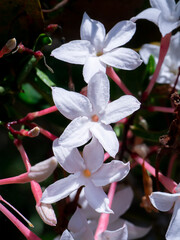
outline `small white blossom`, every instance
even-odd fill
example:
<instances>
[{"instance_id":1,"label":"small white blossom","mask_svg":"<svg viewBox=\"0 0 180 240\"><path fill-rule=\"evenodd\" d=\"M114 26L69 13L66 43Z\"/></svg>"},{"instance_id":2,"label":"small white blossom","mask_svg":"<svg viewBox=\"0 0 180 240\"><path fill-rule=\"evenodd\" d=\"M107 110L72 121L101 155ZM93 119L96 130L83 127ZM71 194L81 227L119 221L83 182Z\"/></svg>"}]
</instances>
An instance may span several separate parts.
<instances>
[{"instance_id":1,"label":"small white blossom","mask_svg":"<svg viewBox=\"0 0 180 240\"><path fill-rule=\"evenodd\" d=\"M171 32L175 29L180 26L180 1L176 4L175 0L150 0L150 3L152 8L149 8L143 11L136 16L130 19L133 21L135 21L139 19L146 19L154 23L158 26L160 31L163 37L164 36Z\"/></svg>"},{"instance_id":2,"label":"small white blossom","mask_svg":"<svg viewBox=\"0 0 180 240\"><path fill-rule=\"evenodd\" d=\"M139 109L140 103L136 98L130 95L126 95L121 97L113 102L109 103L109 81L107 77L103 72L98 72L100 73L95 74L88 84L87 97L79 93L74 92L65 90L63 88L53 87L52 92L54 102L59 111L66 117L72 120L72 121L67 127L59 138L59 142L63 147L72 148L80 146L84 144L90 140L92 136L96 137L105 149L110 155L114 157L118 151L119 147L119 143L115 133L112 128L109 124L114 123L126 117L131 114L135 111Z\"/></svg>"},{"instance_id":3,"label":"small white blossom","mask_svg":"<svg viewBox=\"0 0 180 240\"><path fill-rule=\"evenodd\" d=\"M173 194L169 193L157 192L153 192L150 196L151 203L152 203L154 207L163 212L171 210L173 207L173 212L171 220L166 234L166 239L169 240L179 240L180 234L179 221L180 223L180 184L178 184L175 190L175 193Z\"/></svg>"},{"instance_id":4,"label":"small white blossom","mask_svg":"<svg viewBox=\"0 0 180 240\"><path fill-rule=\"evenodd\" d=\"M83 72L84 80L88 83L91 77L96 73L100 71L106 72L106 65L118 68L127 70L131 70L137 68L142 62L138 54L134 51L130 49L126 48L117 48L127 43L131 39L134 34L136 30L136 24L130 21L122 21L116 24L107 34L103 24L90 18L86 13L84 13L80 31L81 36L81 40L77 40L64 44L58 48L52 51L51 55L60 60L71 63L76 64L84 65Z\"/></svg>"},{"instance_id":5,"label":"small white blossom","mask_svg":"<svg viewBox=\"0 0 180 240\"><path fill-rule=\"evenodd\" d=\"M159 75L157 79L157 82L161 84L169 84L173 87L179 72L180 62L180 32L178 32L173 36L171 38L170 45L161 68ZM140 51L140 54L145 64L147 64L149 59L150 55L153 55L156 63L157 64L159 56L160 48L159 46L151 44L146 44L144 45L143 45ZM176 89L180 90L180 83L179 80L176 86ZM180 76L179 79L180 81Z\"/></svg>"},{"instance_id":6,"label":"small white blossom","mask_svg":"<svg viewBox=\"0 0 180 240\"><path fill-rule=\"evenodd\" d=\"M58 144L58 140L56 139L53 144L53 150L56 157L59 163L66 171L71 174L67 177L59 180L54 183L47 188L43 193L41 201L45 203L53 203L58 201L66 197L79 188L79 187L84 186L85 197L92 208L93 208L98 212L112 213L112 210L108 207L109 200L102 187L110 183L119 181L123 179L128 173L130 169L129 163L124 163L118 160L114 160L109 163L105 164L103 163L104 159L104 151L101 145L95 137L89 144L84 147L83 154L83 159L78 151L75 147L74 149L64 148Z\"/></svg>"}]
</instances>

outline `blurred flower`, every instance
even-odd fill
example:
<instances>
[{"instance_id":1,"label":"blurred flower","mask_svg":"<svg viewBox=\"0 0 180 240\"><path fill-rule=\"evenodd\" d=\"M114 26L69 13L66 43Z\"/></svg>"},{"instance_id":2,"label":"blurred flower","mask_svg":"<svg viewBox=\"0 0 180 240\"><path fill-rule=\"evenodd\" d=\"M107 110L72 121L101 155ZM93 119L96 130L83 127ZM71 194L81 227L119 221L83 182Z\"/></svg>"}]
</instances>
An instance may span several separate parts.
<instances>
[{"instance_id":1,"label":"blurred flower","mask_svg":"<svg viewBox=\"0 0 180 240\"><path fill-rule=\"evenodd\" d=\"M60 60L71 63L84 65L83 72L84 80L88 83L92 76L99 71L106 72L106 65L122 69L128 70L132 70L138 67L142 62L138 54L134 51L130 49L126 48L117 48L127 43L131 39L134 34L136 30L136 24L130 21L122 21L116 24L106 35L106 31L103 24L90 18L86 13L84 13L82 22L80 30L81 40L72 41L59 47L52 51L51 55Z\"/></svg>"},{"instance_id":2,"label":"blurred flower","mask_svg":"<svg viewBox=\"0 0 180 240\"><path fill-rule=\"evenodd\" d=\"M107 164L103 164L104 158L104 151L101 145L95 137L89 144L84 147L83 154L83 159L79 152L76 148L72 149L68 148L65 148L58 144L58 140L55 140L53 144L53 150L56 157L61 166L68 172L71 173L69 176L54 183L47 188L43 193L42 197L41 202L48 203L53 203L58 201L66 197L71 193L79 188L79 187L84 186L85 197L92 208L94 208L97 212L112 213L112 210L108 207L109 200L102 187L110 183L119 181L123 179L128 173L130 169L129 163L124 163L118 160L114 160Z\"/></svg>"},{"instance_id":3,"label":"blurred flower","mask_svg":"<svg viewBox=\"0 0 180 240\"><path fill-rule=\"evenodd\" d=\"M158 26L161 33L163 37L167 34L171 32L175 29L180 26L180 1L176 4L175 0L150 0L150 3L152 8L149 8L143 11L136 16L130 19L133 21L135 21L139 19L146 19L154 23Z\"/></svg>"},{"instance_id":4,"label":"blurred flower","mask_svg":"<svg viewBox=\"0 0 180 240\"><path fill-rule=\"evenodd\" d=\"M178 32L173 36L172 35L171 40L169 48L161 68L159 75L157 79L157 82L161 84L169 84L174 87L174 84L179 72L180 62L180 32ZM149 59L150 55L153 55L156 63L157 64L159 56L160 47L156 45L150 44L144 44L140 50L140 54L145 64L147 64ZM176 89L180 90L180 83L178 80L176 87ZM179 79L180 81L180 76Z\"/></svg>"},{"instance_id":5,"label":"blurred flower","mask_svg":"<svg viewBox=\"0 0 180 240\"><path fill-rule=\"evenodd\" d=\"M87 97L75 92L68 91L61 88L53 87L52 89L53 99L55 104L58 109L63 115L69 119L73 120L67 127L62 134L59 139L59 143L64 147L71 148L80 146L86 143L93 135L97 138L104 148L111 156L115 157L119 147L119 143L115 133L112 128L109 124L114 123L126 117L131 114L135 111L139 109L140 103L136 98L130 95L126 95L121 97L113 102L109 103L109 82L107 76L103 72L99 72L93 76L88 85Z\"/></svg>"}]
</instances>

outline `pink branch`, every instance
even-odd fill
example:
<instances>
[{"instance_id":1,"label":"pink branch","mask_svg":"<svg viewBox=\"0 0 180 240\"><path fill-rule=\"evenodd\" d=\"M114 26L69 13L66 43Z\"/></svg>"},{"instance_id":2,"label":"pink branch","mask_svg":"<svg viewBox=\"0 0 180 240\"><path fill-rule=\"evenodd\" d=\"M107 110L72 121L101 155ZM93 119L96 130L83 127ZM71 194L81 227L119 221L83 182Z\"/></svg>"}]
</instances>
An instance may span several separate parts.
<instances>
[{"instance_id":1,"label":"pink branch","mask_svg":"<svg viewBox=\"0 0 180 240\"><path fill-rule=\"evenodd\" d=\"M150 106L146 108L149 110L147 111L153 112L157 111L161 112L170 113L174 113L174 109L169 107L154 106Z\"/></svg>"},{"instance_id":2,"label":"pink branch","mask_svg":"<svg viewBox=\"0 0 180 240\"><path fill-rule=\"evenodd\" d=\"M115 72L112 67L107 67L106 70L106 74L119 86L124 93L128 95L132 95L132 94L129 90L124 84L117 74Z\"/></svg>"},{"instance_id":3,"label":"pink branch","mask_svg":"<svg viewBox=\"0 0 180 240\"><path fill-rule=\"evenodd\" d=\"M26 173L24 173L20 175L13 177L2 179L0 179L0 185L15 184L23 183L27 183L33 180L28 177L28 172Z\"/></svg>"},{"instance_id":4,"label":"pink branch","mask_svg":"<svg viewBox=\"0 0 180 240\"><path fill-rule=\"evenodd\" d=\"M169 192L174 193L174 189L176 188L177 184L176 182L175 182L171 179L165 176L161 173L160 172L158 173L159 179L159 180L163 185ZM156 177L156 173L155 168L150 165L150 164L140 157L136 155L133 154L132 157L138 164L142 165L144 161L144 166L146 170L148 170L151 174L152 175L155 177Z\"/></svg>"},{"instance_id":5,"label":"pink branch","mask_svg":"<svg viewBox=\"0 0 180 240\"><path fill-rule=\"evenodd\" d=\"M171 33L167 34L163 37L161 38L161 42L159 56L158 62L154 73L149 83L149 84L144 92L142 96L142 101L145 101L149 95L152 90L153 87L156 81L160 71L162 65L167 52L169 47L171 37Z\"/></svg>"},{"instance_id":6,"label":"pink branch","mask_svg":"<svg viewBox=\"0 0 180 240\"><path fill-rule=\"evenodd\" d=\"M109 223L109 214L104 213L103 212L100 216L97 228L95 234L94 239L97 240L98 240L98 235L106 230ZM111 184L108 194L109 202L109 207L111 208L114 196L116 189L117 183L115 182Z\"/></svg>"}]
</instances>

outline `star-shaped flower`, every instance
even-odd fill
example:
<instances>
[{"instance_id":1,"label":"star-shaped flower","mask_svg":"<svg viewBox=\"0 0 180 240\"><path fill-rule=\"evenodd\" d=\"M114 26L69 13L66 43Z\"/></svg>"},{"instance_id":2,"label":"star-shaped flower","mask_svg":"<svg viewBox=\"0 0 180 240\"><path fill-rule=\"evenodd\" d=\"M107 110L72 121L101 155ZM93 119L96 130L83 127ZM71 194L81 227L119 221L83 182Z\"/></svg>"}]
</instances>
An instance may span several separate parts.
<instances>
[{"instance_id":1,"label":"star-shaped flower","mask_svg":"<svg viewBox=\"0 0 180 240\"><path fill-rule=\"evenodd\" d=\"M110 183L119 181L125 177L128 173L130 168L129 163L124 163L118 160L114 160L109 163L105 164L103 163L104 159L104 151L101 145L95 137L89 144L84 147L83 154L83 159L78 151L75 147L74 149L64 148L58 144L58 140L56 139L53 144L53 150L56 157L61 166L71 175L54 183L47 188L43 193L41 201L45 203L53 203L58 201L66 197L71 193L79 188L79 187L84 186L85 197L92 208L93 208L98 212L112 213L112 212L108 205L109 201L107 196L104 192L102 187Z\"/></svg>"},{"instance_id":2,"label":"star-shaped flower","mask_svg":"<svg viewBox=\"0 0 180 240\"><path fill-rule=\"evenodd\" d=\"M92 136L95 136L99 141L107 152L114 157L117 152L119 148L118 140L112 128L109 124L114 123L133 113L134 111L138 110L140 106L140 102L134 97L130 95L126 95L119 98L119 99L109 103L109 81L105 73L99 72L93 76L88 85L87 93L87 97L83 95L78 93L65 90L61 88L55 87L52 88L52 93L55 104L59 111L66 117L72 120L72 121L67 127L62 134L59 139L59 143L64 147L71 148L77 147L82 145L89 141Z\"/></svg>"},{"instance_id":3,"label":"star-shaped flower","mask_svg":"<svg viewBox=\"0 0 180 240\"><path fill-rule=\"evenodd\" d=\"M153 192L150 196L151 203L152 203L154 207L161 211L169 211L172 207L173 209L173 214L166 234L166 239L169 240L179 240L180 232L179 226L180 218L180 184L178 184L175 190L175 193L173 194L169 193L157 192Z\"/></svg>"},{"instance_id":4,"label":"star-shaped flower","mask_svg":"<svg viewBox=\"0 0 180 240\"><path fill-rule=\"evenodd\" d=\"M180 26L180 1L176 4L175 0L150 0L150 3L152 8L149 8L143 11L136 16L130 19L133 21L135 21L139 19L146 19L154 23L158 26L161 33L163 37L167 34L171 32L175 29Z\"/></svg>"},{"instance_id":5,"label":"star-shaped flower","mask_svg":"<svg viewBox=\"0 0 180 240\"><path fill-rule=\"evenodd\" d=\"M88 83L90 79L96 72L101 71L106 72L106 65L118 68L127 70L131 70L137 68L142 62L138 54L133 50L126 48L117 48L127 43L131 39L134 34L136 30L136 24L130 21L122 21L116 24L107 34L103 24L101 22L90 19L88 15L84 13L82 22L80 30L81 40L77 40L64 44L58 48L52 51L51 55L60 60L71 63L76 64L84 65L83 72L84 80Z\"/></svg>"},{"instance_id":6,"label":"star-shaped flower","mask_svg":"<svg viewBox=\"0 0 180 240\"><path fill-rule=\"evenodd\" d=\"M161 84L169 84L173 87L179 72L180 62L180 32L177 32L173 37L172 35L171 40L169 48L162 65L161 70L157 79L157 82ZM150 44L147 44L143 45L140 51L140 54L145 64L147 64L149 59L150 55L153 55L156 63L158 62L160 47L156 45ZM180 90L180 83L178 80L176 87L176 89Z\"/></svg>"}]
</instances>

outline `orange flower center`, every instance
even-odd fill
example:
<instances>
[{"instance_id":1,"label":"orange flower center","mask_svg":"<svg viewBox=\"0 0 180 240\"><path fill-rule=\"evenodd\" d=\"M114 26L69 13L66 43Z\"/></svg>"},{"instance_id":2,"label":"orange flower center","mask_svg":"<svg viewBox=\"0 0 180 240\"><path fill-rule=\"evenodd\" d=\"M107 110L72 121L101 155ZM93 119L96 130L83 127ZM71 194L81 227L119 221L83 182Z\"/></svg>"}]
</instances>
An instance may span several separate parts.
<instances>
[{"instance_id":1,"label":"orange flower center","mask_svg":"<svg viewBox=\"0 0 180 240\"><path fill-rule=\"evenodd\" d=\"M97 115L93 115L91 118L93 122L98 122L99 118Z\"/></svg>"},{"instance_id":2,"label":"orange flower center","mask_svg":"<svg viewBox=\"0 0 180 240\"><path fill-rule=\"evenodd\" d=\"M90 173L89 169L85 169L83 172L84 176L88 178L89 177L91 176L91 171Z\"/></svg>"}]
</instances>

